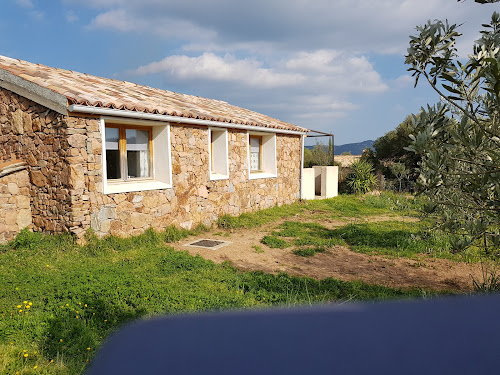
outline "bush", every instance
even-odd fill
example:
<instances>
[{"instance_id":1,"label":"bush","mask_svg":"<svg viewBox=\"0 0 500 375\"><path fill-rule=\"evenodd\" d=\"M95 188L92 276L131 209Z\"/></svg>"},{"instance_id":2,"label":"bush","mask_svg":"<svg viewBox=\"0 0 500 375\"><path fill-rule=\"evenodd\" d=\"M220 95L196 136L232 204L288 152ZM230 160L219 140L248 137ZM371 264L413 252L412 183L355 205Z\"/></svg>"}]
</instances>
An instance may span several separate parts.
<instances>
[{"instance_id":1,"label":"bush","mask_svg":"<svg viewBox=\"0 0 500 375\"><path fill-rule=\"evenodd\" d=\"M353 194L362 194L368 192L372 190L376 184L376 180L373 167L370 163L363 160L360 160L350 165L351 172L346 178L348 186Z\"/></svg>"}]
</instances>

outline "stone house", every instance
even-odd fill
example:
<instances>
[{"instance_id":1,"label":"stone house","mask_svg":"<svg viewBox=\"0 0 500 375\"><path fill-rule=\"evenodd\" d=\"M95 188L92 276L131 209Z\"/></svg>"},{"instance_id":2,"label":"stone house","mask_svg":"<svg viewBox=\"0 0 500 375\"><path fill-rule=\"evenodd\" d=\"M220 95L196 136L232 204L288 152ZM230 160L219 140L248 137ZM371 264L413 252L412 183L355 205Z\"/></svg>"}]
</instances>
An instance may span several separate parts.
<instances>
[{"instance_id":1,"label":"stone house","mask_svg":"<svg viewBox=\"0 0 500 375\"><path fill-rule=\"evenodd\" d=\"M90 227L99 235L136 235L150 227L160 230L171 223L188 229L199 223L208 225L224 214L236 215L273 206L292 203L300 198L301 188L303 142L306 129L220 101L165 91L128 82L98 77L0 56L0 242L9 240L24 227L46 232L70 232L81 238Z\"/></svg>"}]
</instances>

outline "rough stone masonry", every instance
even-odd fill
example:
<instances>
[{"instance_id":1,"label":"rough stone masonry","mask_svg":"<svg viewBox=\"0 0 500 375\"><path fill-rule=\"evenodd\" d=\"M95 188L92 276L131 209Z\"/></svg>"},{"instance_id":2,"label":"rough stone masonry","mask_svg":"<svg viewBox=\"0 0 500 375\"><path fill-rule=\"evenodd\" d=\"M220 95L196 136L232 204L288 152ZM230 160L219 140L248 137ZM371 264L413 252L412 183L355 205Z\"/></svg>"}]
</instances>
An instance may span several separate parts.
<instances>
[{"instance_id":1,"label":"rough stone masonry","mask_svg":"<svg viewBox=\"0 0 500 375\"><path fill-rule=\"evenodd\" d=\"M139 234L151 227L160 231L171 223L188 229L200 223L209 225L223 214L234 215L293 202L300 198L301 139L299 135L276 134L277 178L248 180L246 131L228 129L229 179L210 181L209 176L208 127L171 124L171 140L172 188L131 193L103 194L102 147L98 116L75 117L62 115L7 90L0 88L0 162L19 159L27 163L27 170L0 178L0 241L4 242L13 238L25 226L35 231L54 232L70 232L81 238L90 227L100 236L111 235L126 236Z\"/></svg>"}]
</instances>

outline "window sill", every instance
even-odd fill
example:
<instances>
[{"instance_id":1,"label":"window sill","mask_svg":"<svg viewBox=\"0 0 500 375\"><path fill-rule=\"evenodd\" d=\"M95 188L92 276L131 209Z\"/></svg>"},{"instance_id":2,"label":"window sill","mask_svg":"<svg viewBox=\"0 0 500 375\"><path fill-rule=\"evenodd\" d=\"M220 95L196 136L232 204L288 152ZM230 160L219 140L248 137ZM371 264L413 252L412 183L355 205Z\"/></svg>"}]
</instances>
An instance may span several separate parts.
<instances>
[{"instance_id":1,"label":"window sill","mask_svg":"<svg viewBox=\"0 0 500 375\"><path fill-rule=\"evenodd\" d=\"M269 178L276 178L277 176L277 174L266 172L250 172L249 177L250 180L256 179Z\"/></svg>"},{"instance_id":2,"label":"window sill","mask_svg":"<svg viewBox=\"0 0 500 375\"><path fill-rule=\"evenodd\" d=\"M162 182L154 180L147 180L143 181L129 181L125 182L119 181L109 181L104 184L104 194L124 193L129 192L134 192L152 190L167 189L172 188L173 185Z\"/></svg>"},{"instance_id":3,"label":"window sill","mask_svg":"<svg viewBox=\"0 0 500 375\"><path fill-rule=\"evenodd\" d=\"M230 176L221 174L215 173L210 173L210 180L220 180L229 179L229 177Z\"/></svg>"}]
</instances>

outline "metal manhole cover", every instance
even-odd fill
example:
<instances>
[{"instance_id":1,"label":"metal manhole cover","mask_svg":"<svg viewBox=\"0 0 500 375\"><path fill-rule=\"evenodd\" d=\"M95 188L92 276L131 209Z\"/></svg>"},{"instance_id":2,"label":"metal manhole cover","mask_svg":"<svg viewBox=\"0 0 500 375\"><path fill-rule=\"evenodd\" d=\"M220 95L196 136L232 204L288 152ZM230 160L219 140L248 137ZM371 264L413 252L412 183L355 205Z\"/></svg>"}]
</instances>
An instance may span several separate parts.
<instances>
[{"instance_id":1,"label":"metal manhole cover","mask_svg":"<svg viewBox=\"0 0 500 375\"><path fill-rule=\"evenodd\" d=\"M225 246L231 243L232 242L226 241L207 239L202 239L185 245L183 246L199 247L213 249L217 249L221 247Z\"/></svg>"}]
</instances>

